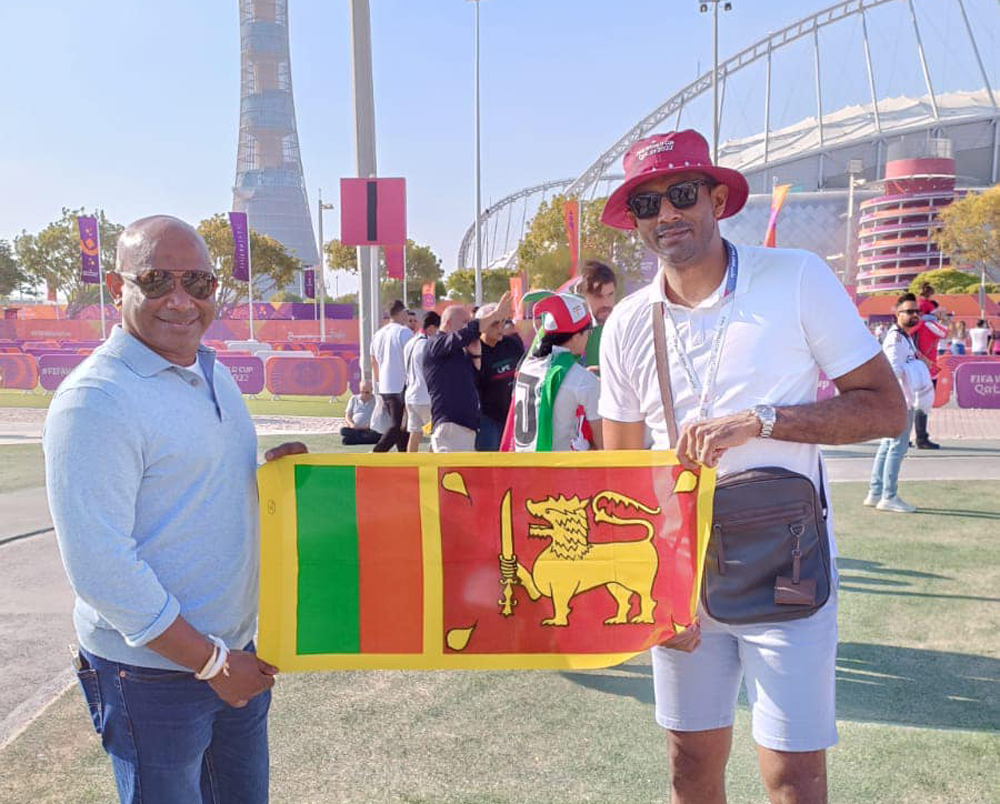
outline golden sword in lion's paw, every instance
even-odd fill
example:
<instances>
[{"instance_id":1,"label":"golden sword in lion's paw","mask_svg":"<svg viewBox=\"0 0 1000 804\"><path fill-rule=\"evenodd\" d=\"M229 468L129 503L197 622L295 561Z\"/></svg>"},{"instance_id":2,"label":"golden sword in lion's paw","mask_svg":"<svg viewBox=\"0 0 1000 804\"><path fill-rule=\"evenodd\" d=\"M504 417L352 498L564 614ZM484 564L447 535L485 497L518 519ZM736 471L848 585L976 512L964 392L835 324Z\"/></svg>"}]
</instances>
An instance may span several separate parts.
<instances>
[{"instance_id":1,"label":"golden sword in lion's paw","mask_svg":"<svg viewBox=\"0 0 1000 804\"><path fill-rule=\"evenodd\" d=\"M511 490L508 488L501 503L501 548L499 556L502 593L502 598L497 602L500 606L502 616L507 617L513 615L513 607L517 604L517 600L513 597L513 586L516 581L517 563L513 545L512 513L511 506Z\"/></svg>"}]
</instances>

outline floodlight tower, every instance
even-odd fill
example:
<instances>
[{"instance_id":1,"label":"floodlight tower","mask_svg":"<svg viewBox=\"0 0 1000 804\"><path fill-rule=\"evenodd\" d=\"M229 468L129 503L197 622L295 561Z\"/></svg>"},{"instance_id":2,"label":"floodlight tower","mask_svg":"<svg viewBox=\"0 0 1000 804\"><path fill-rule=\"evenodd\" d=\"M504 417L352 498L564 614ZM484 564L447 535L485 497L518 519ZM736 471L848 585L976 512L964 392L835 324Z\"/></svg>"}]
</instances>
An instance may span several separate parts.
<instances>
[{"instance_id":1,"label":"floodlight tower","mask_svg":"<svg viewBox=\"0 0 1000 804\"><path fill-rule=\"evenodd\" d=\"M708 2L699 2L699 13L708 13L710 3L712 4L713 18L713 55L712 96L713 116L712 125L712 163L718 164L719 117L718 78L719 65L718 50L718 21L719 3L723 1L723 11L732 11L732 3L724 0L708 0Z\"/></svg>"},{"instance_id":2,"label":"floodlight tower","mask_svg":"<svg viewBox=\"0 0 1000 804\"><path fill-rule=\"evenodd\" d=\"M240 123L236 177L233 193L233 210L247 211L250 228L277 240L307 267L319 265L319 259L308 205L297 134L291 77L288 26L288 0L239 0L241 48L241 90Z\"/></svg>"}]
</instances>

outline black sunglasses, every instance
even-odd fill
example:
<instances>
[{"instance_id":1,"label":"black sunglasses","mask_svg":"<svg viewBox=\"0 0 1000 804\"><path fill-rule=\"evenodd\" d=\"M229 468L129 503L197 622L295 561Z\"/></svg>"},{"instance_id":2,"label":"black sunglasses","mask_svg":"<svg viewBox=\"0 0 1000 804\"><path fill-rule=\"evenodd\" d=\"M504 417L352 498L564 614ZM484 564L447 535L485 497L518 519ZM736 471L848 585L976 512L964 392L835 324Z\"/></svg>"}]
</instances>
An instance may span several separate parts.
<instances>
[{"instance_id":1,"label":"black sunglasses","mask_svg":"<svg viewBox=\"0 0 1000 804\"><path fill-rule=\"evenodd\" d=\"M161 298L171 292L176 287L175 274L169 271L160 269L150 269L137 274L123 273L119 274L137 286L146 298L153 299ZM180 274L180 283L183 289L193 298L197 300L205 300L214 294L218 285L218 277L211 272L198 270L188 270Z\"/></svg>"},{"instance_id":2,"label":"black sunglasses","mask_svg":"<svg viewBox=\"0 0 1000 804\"><path fill-rule=\"evenodd\" d=\"M711 182L704 179L694 179L680 182L671 186L664 192L650 191L638 193L630 197L627 204L630 211L639 219L648 219L657 216L660 210L662 199L666 197L676 209L688 209L697 203L700 185L711 186Z\"/></svg>"}]
</instances>

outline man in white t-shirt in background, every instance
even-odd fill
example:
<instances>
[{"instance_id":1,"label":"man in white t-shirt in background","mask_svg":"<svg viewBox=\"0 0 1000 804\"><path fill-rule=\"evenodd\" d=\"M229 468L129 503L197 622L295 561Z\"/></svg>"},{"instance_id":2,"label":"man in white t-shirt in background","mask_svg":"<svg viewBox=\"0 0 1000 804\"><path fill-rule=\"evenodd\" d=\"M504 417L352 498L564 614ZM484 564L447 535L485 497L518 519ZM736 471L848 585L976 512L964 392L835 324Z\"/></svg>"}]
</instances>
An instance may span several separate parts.
<instances>
[{"instance_id":1,"label":"man in white t-shirt in background","mask_svg":"<svg viewBox=\"0 0 1000 804\"><path fill-rule=\"evenodd\" d=\"M647 425L656 449L675 448L684 467L718 466L720 476L754 467L781 466L821 483L818 444L852 443L900 433L906 422L906 408L891 368L835 275L819 257L808 251L732 246L722 239L717 221L740 211L748 195L747 181L736 171L712 166L706 140L695 131L651 136L632 145L624 159L625 181L608 199L601 222L619 229L637 229L645 246L660 258L655 281L618 304L606 323L601 344L601 412L605 449L642 449ZM762 780L772 802L826 803L825 750L837 741L835 718L836 592L810 617L783 622L732 626L711 619L700 607L694 624L652 651L657 721L667 729L673 804L725 802L724 778L740 681L745 678ZM652 315L663 315L678 443L670 444L654 356ZM833 380L840 393L832 399L815 402L820 369Z\"/></svg>"},{"instance_id":2,"label":"man in white t-shirt in background","mask_svg":"<svg viewBox=\"0 0 1000 804\"><path fill-rule=\"evenodd\" d=\"M975 327L969 329L968 333L970 340L970 350L972 355L987 355L989 352L990 340L992 336L992 329L987 326L986 320L980 318Z\"/></svg>"},{"instance_id":3,"label":"man in white t-shirt in background","mask_svg":"<svg viewBox=\"0 0 1000 804\"><path fill-rule=\"evenodd\" d=\"M394 445L401 453L407 450L408 437L403 427L404 409L404 392L406 375L403 351L407 342L414 336L408 325L408 311L401 300L395 300L389 310L389 322L376 332L371 343L372 370L378 392L389 415L391 424L374 447L373 452L388 452Z\"/></svg>"},{"instance_id":4,"label":"man in white t-shirt in background","mask_svg":"<svg viewBox=\"0 0 1000 804\"><path fill-rule=\"evenodd\" d=\"M406 410L406 428L408 432L408 441L407 452L418 452L424 428L431 420L431 401L425 378L423 364L423 353L428 340L436 335L442 322L440 316L435 311L429 311L424 315L422 333L416 335L404 346L404 360L406 375L406 384L404 397Z\"/></svg>"},{"instance_id":5,"label":"man in white t-shirt in background","mask_svg":"<svg viewBox=\"0 0 1000 804\"><path fill-rule=\"evenodd\" d=\"M582 451L602 446L600 415L598 411L600 384L595 375L580 364L580 358L584 356L593 326L593 320L583 299L572 294L555 294L538 302L534 309L535 315L540 317L541 340L521 365L516 377L514 395L514 449L519 452L560 451Z\"/></svg>"}]
</instances>

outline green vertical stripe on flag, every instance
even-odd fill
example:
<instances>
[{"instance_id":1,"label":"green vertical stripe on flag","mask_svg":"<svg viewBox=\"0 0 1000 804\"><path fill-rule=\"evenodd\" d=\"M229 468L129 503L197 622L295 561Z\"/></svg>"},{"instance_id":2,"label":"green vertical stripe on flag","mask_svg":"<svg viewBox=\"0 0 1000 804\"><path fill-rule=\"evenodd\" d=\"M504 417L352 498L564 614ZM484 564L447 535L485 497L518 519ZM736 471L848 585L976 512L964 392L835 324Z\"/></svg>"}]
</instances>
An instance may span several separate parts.
<instances>
[{"instance_id":1,"label":"green vertical stripe on flag","mask_svg":"<svg viewBox=\"0 0 1000 804\"><path fill-rule=\"evenodd\" d=\"M355 496L355 468L351 466L323 466L299 465L295 468L298 564L297 625L297 653L360 653L358 557L358 539Z\"/></svg>"}]
</instances>

